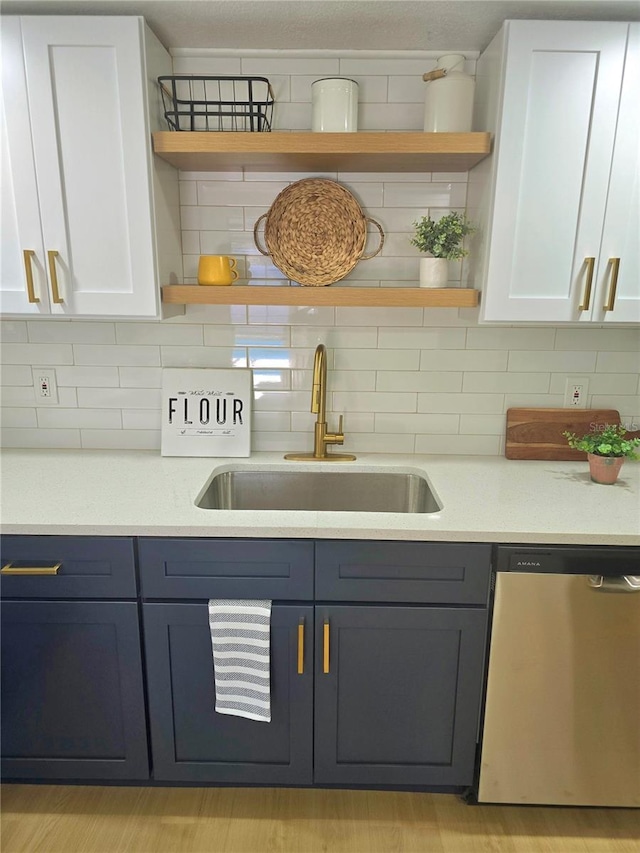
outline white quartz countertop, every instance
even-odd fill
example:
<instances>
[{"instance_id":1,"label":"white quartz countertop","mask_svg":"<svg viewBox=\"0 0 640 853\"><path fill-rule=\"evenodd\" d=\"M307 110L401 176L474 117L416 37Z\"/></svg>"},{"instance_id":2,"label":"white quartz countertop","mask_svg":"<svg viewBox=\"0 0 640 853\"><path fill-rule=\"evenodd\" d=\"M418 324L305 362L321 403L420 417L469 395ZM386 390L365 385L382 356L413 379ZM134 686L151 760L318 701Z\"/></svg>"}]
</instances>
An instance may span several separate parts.
<instances>
[{"instance_id":1,"label":"white quartz countertop","mask_svg":"<svg viewBox=\"0 0 640 853\"><path fill-rule=\"evenodd\" d=\"M0 523L3 534L175 536L390 539L446 541L626 545L640 545L640 463L625 462L619 481L613 487L591 483L586 462L515 461L497 457L360 454L354 463L286 463L278 453L254 453L249 459L167 458L148 451L6 450L1 455ZM316 469L319 464L328 469L392 470L425 474L443 507L434 514L285 511L227 511L199 509L194 502L214 473L245 467Z\"/></svg>"}]
</instances>

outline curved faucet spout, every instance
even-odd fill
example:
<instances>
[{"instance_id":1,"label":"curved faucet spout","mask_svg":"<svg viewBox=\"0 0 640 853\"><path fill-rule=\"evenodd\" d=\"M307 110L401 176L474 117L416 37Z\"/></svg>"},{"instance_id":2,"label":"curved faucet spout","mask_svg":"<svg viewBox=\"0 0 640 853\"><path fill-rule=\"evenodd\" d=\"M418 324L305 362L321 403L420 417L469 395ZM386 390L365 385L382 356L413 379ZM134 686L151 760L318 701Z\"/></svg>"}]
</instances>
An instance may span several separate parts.
<instances>
[{"instance_id":1,"label":"curved faucet spout","mask_svg":"<svg viewBox=\"0 0 640 853\"><path fill-rule=\"evenodd\" d=\"M285 455L284 459L297 460L308 460L321 461L326 460L351 461L357 458L351 454L328 453L328 446L334 444L342 445L344 441L343 428L343 417L340 415L338 431L334 433L329 433L326 418L326 396L327 374L326 349L323 344L319 344L316 349L314 359L311 404L311 412L317 415L314 430L314 449L312 453L290 453Z\"/></svg>"}]
</instances>

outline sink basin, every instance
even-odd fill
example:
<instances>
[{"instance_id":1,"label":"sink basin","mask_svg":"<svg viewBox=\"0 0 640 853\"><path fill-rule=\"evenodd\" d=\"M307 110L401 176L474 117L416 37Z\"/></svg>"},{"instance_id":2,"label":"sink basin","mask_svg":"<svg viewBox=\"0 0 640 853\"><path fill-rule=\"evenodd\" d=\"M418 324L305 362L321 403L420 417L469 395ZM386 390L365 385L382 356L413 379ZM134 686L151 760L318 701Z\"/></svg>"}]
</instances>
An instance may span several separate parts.
<instances>
[{"instance_id":1,"label":"sink basin","mask_svg":"<svg viewBox=\"0 0 640 853\"><path fill-rule=\"evenodd\" d=\"M196 500L196 506L205 509L232 510L291 510L359 512L432 513L442 509L426 479L418 474L393 472L329 471L316 469L311 471L277 470L234 470L218 474L206 486Z\"/></svg>"}]
</instances>

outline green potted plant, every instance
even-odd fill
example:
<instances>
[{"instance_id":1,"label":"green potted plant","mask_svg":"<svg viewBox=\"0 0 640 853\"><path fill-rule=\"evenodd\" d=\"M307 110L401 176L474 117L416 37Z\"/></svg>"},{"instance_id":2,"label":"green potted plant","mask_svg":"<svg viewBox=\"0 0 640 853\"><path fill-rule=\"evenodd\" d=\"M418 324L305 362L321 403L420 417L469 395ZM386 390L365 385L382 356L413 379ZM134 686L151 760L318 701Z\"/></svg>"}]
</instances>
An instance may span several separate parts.
<instances>
[{"instance_id":1,"label":"green potted plant","mask_svg":"<svg viewBox=\"0 0 640 853\"><path fill-rule=\"evenodd\" d=\"M420 287L445 287L448 280L448 266L447 261L460 259L469 253L461 245L464 237L476 230L465 216L456 212L453 212L434 221L430 216L423 217L413 223L415 227L415 236L409 241L421 252L428 256L420 259Z\"/></svg>"},{"instance_id":2,"label":"green potted plant","mask_svg":"<svg viewBox=\"0 0 640 853\"><path fill-rule=\"evenodd\" d=\"M591 481L602 484L615 484L625 458L637 460L640 456L635 450L640 444L640 438L627 438L627 431L624 426L606 424L601 426L595 426L591 432L579 438L573 433L568 431L562 432L568 441L570 447L587 453L590 469Z\"/></svg>"}]
</instances>

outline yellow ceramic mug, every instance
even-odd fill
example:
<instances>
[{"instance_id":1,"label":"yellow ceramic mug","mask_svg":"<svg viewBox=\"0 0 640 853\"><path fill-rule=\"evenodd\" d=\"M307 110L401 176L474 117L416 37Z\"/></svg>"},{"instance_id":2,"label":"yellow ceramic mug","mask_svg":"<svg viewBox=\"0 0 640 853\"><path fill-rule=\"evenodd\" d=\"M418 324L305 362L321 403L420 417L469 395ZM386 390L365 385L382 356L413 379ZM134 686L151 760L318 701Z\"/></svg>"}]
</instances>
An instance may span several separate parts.
<instances>
[{"instance_id":1,"label":"yellow ceramic mug","mask_svg":"<svg viewBox=\"0 0 640 853\"><path fill-rule=\"evenodd\" d=\"M198 274L198 283L201 285L231 285L238 277L238 273L236 269L236 260L227 256L221 255L204 255L199 257Z\"/></svg>"}]
</instances>

